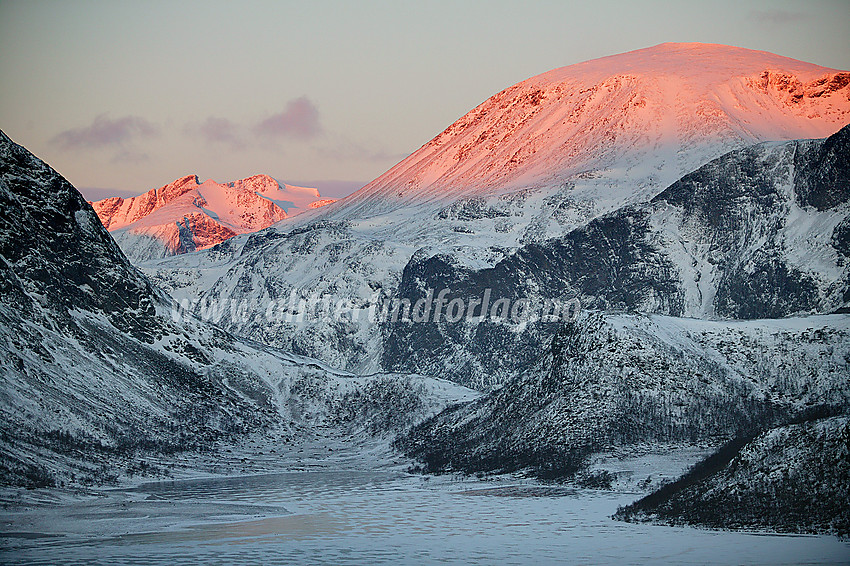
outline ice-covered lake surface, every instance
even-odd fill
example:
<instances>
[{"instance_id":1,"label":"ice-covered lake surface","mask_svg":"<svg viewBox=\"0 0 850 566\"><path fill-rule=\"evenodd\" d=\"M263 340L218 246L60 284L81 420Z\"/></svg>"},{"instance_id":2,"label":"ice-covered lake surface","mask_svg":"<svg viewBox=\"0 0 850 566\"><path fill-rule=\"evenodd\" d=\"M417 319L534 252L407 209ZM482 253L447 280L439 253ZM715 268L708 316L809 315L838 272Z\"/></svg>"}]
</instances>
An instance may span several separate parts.
<instances>
[{"instance_id":1,"label":"ice-covered lake surface","mask_svg":"<svg viewBox=\"0 0 850 566\"><path fill-rule=\"evenodd\" d=\"M441 563L522 564L822 564L850 562L850 543L826 536L786 536L627 524L609 519L618 506L635 500L636 494L575 489L512 479L484 480L415 476L393 471L308 471L256 476L149 483L135 488L103 492L100 496L65 504L3 513L0 560L2 564L286 564L418 564Z\"/></svg>"}]
</instances>

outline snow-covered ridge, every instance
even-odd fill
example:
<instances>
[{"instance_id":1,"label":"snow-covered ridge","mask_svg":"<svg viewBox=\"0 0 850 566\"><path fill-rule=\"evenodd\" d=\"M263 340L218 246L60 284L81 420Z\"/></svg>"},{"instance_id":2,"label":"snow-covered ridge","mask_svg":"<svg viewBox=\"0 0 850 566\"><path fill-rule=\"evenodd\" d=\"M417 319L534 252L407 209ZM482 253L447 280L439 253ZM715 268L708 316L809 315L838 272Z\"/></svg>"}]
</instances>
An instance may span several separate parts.
<instances>
[{"instance_id":1,"label":"snow-covered ridge","mask_svg":"<svg viewBox=\"0 0 850 566\"><path fill-rule=\"evenodd\" d=\"M651 521L676 524L690 524L718 528L768 529L784 532L826 532L845 537L850 532L850 464L847 439L850 434L850 417L846 415L806 420L766 431L740 446L740 441L727 444L711 461L707 460L676 482L617 512L616 518L632 521Z\"/></svg>"},{"instance_id":2,"label":"snow-covered ridge","mask_svg":"<svg viewBox=\"0 0 850 566\"><path fill-rule=\"evenodd\" d=\"M334 199L323 199L317 189L283 184L266 175L257 175L229 183L218 183L211 179L201 183L196 175L188 175L169 184L132 198L113 197L91 203L104 225L113 235L127 254L136 259L144 259L182 253L210 247L238 234L252 232L265 228L281 220L330 203Z\"/></svg>"},{"instance_id":3,"label":"snow-covered ridge","mask_svg":"<svg viewBox=\"0 0 850 566\"><path fill-rule=\"evenodd\" d=\"M82 196L63 177L0 131L0 485L44 486L109 481L147 467L147 458L168 458L178 452L200 453L253 434L288 442L321 431L351 435L354 429L389 435L456 401L477 396L454 384L425 377L383 374L358 377L338 372L315 360L286 353L235 337L190 316L174 317L171 300L129 263Z\"/></svg>"},{"instance_id":4,"label":"snow-covered ridge","mask_svg":"<svg viewBox=\"0 0 850 566\"><path fill-rule=\"evenodd\" d=\"M850 361L844 354L850 344L850 315L834 315L746 321L710 321L654 315L615 313L587 313L586 317L560 328L538 363L506 382L502 387L472 403L446 411L414 428L409 436L400 440L400 445L422 461L428 471L526 470L545 476L573 475L591 455L608 449L650 442L689 443L707 441L713 444L746 431L773 426L816 406L846 408L850 397L847 375Z\"/></svg>"}]
</instances>

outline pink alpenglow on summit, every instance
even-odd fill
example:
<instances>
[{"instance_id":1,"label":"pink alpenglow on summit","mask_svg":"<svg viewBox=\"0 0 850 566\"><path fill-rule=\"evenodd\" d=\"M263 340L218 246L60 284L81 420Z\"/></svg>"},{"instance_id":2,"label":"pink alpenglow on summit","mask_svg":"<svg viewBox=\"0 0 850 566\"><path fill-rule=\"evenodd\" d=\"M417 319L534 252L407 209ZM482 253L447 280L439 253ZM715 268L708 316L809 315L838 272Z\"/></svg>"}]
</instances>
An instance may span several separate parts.
<instances>
[{"instance_id":1,"label":"pink alpenglow on summit","mask_svg":"<svg viewBox=\"0 0 850 566\"><path fill-rule=\"evenodd\" d=\"M103 224L112 234L127 254L134 259L149 259L194 251L210 247L239 234L257 231L302 212L328 204L335 199L323 199L316 189L282 184L267 175L258 175L233 182L221 184L211 180L200 183L197 176L189 175L162 187L132 198L113 197L91 203Z\"/></svg>"},{"instance_id":2,"label":"pink alpenglow on summit","mask_svg":"<svg viewBox=\"0 0 850 566\"><path fill-rule=\"evenodd\" d=\"M572 186L573 197L592 200L600 212L652 197L681 176L732 149L759 142L828 137L850 122L850 72L836 70L769 53L724 45L693 43L668 43L559 68L528 79L493 95L380 177L324 212L349 218L374 216L412 205L431 203L440 207L447 200L476 196L493 196L522 189Z\"/></svg>"}]
</instances>

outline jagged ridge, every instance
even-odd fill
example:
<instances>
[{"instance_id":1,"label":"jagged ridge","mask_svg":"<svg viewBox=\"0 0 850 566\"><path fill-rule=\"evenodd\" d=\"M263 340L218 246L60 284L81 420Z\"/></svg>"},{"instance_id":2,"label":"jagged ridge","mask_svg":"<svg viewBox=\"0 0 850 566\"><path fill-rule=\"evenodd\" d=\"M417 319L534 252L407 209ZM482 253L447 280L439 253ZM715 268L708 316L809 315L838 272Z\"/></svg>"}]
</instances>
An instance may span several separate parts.
<instances>
[{"instance_id":1,"label":"jagged ridge","mask_svg":"<svg viewBox=\"0 0 850 566\"><path fill-rule=\"evenodd\" d=\"M204 249L222 242L238 234L257 231L302 212L329 204L334 199L322 199L317 189L283 185L267 175L257 175L234 182L220 184L210 180L201 183L196 175L189 175L162 187L132 198L114 197L91 203L103 224L119 242L125 252L136 260L141 260Z\"/></svg>"}]
</instances>

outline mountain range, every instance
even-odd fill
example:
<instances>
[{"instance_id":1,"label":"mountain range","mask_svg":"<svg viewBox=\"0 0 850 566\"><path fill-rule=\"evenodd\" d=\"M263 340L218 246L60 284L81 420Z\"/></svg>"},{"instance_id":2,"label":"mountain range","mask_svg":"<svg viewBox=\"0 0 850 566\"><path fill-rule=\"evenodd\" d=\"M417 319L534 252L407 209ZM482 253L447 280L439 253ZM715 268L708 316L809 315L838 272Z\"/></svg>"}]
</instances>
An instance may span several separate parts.
<instances>
[{"instance_id":1,"label":"mountain range","mask_svg":"<svg viewBox=\"0 0 850 566\"><path fill-rule=\"evenodd\" d=\"M706 44L667 44L555 70L522 82L491 97L382 176L349 197L252 235L243 235L200 254L137 263L142 270L177 299L197 305L246 302L248 315L233 319L225 312L217 322L234 332L360 373L405 366L428 372L436 368L410 360L418 347L405 338L405 330L363 321L315 321L296 325L266 314L270 305L295 295L319 295L363 306L377 299L418 298L409 290L435 272L428 283L452 289L452 275L441 281L439 263L449 261L452 273L487 272L487 286L499 286L498 277L508 277L500 292L512 298L528 292L544 278L562 281L566 276L552 266L529 264L531 281L521 281L520 272L505 273L528 254L547 254L560 240L564 246L581 246L580 239L607 240L613 231L634 230L617 236L647 254L631 268L647 271L639 278L659 291L644 293L640 301L615 299L606 284L627 285L627 273L598 272L609 263L606 249L580 263L564 256L588 283L580 291L591 306L648 309L673 315L730 317L775 316L841 307L840 289L814 300L756 312L740 306L715 304L715 286L734 285L730 278L756 265L739 261L738 252L749 254L760 265L775 264L770 279L782 279L784 271L819 272L798 291L820 296L822 286L841 287L845 271L840 253L827 241L847 211L838 202L812 209L776 183L792 183L796 147L804 153L810 142L747 149L755 143L829 137L850 121L850 74L753 50ZM743 152L725 157L730 170L746 166L740 198L752 201L738 212L737 235L729 235L709 217L676 210L689 195L671 188L679 179L731 151ZM768 211L771 218L755 218L775 241L762 251L758 233L750 233L750 215ZM706 226L728 240L719 248L698 234ZM484 369L492 386L507 376L491 366ZM719 189L707 188L700 193L709 205L722 196ZM755 182L772 202L770 206L750 192ZM746 291L723 287L719 297ZM452 373L470 374L446 362ZM483 352L494 343L483 337ZM724 214L721 202L712 213ZM573 291L560 283L558 292ZM481 377L467 374L470 384ZM409 332L433 332L431 327Z\"/></svg>"},{"instance_id":2,"label":"mountain range","mask_svg":"<svg viewBox=\"0 0 850 566\"><path fill-rule=\"evenodd\" d=\"M246 438L265 438L278 447L321 432L341 439L362 436L419 462L417 470L433 473L521 473L601 488L661 489L617 513L622 519L813 532L850 532L846 447L850 354L850 73L751 50L707 44L667 44L545 72L492 96L382 176L347 198L311 210L320 195L260 176L224 185L190 176L131 200L109 199L89 205L61 176L4 135L0 136L0 242L4 347L0 468L5 483L34 486L79 481L97 482L138 460L178 453L220 455ZM443 290L445 303L572 301L582 307L566 319L512 319L483 312L478 316L417 321L357 315L394 304L425 305ZM660 449L713 448L716 453L669 487L620 473L605 458ZM301 301L339 306L337 316L293 317Z\"/></svg>"}]
</instances>

